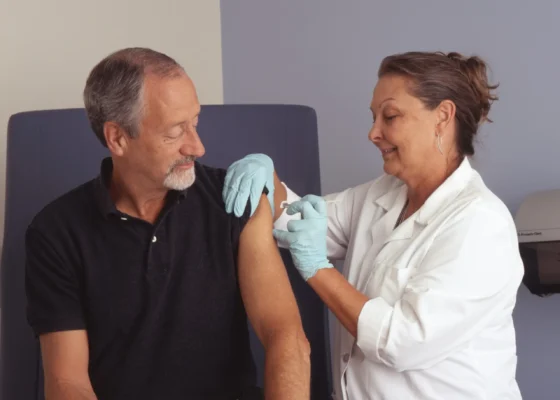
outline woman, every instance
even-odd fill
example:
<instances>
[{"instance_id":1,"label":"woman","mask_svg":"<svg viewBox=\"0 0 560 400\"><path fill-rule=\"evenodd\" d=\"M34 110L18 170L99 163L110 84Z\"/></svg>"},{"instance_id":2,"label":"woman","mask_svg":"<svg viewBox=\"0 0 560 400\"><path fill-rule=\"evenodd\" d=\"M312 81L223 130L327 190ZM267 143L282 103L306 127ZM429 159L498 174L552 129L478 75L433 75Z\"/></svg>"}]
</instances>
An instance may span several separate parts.
<instances>
[{"instance_id":1,"label":"woman","mask_svg":"<svg viewBox=\"0 0 560 400\"><path fill-rule=\"evenodd\" d=\"M380 151L384 161L384 175L375 180L324 198L309 196L300 199L275 178L271 160L263 155L251 155L233 164L228 171L224 199L228 212L242 213L251 192L259 195L265 186L276 205L285 198L291 204L284 212L276 207L275 235L281 245L289 248L296 267L337 318L333 367L336 399L440 399L445 400L522 399L516 381L516 346L512 313L523 272L514 223L507 208L485 185L479 174L471 168L468 157L474 154L473 143L479 124L487 120L496 87L488 84L485 63L478 57L464 57L459 54L412 52L388 57L381 64L371 106L373 125L368 137ZM331 266L329 259L345 259L342 275Z\"/></svg>"}]
</instances>

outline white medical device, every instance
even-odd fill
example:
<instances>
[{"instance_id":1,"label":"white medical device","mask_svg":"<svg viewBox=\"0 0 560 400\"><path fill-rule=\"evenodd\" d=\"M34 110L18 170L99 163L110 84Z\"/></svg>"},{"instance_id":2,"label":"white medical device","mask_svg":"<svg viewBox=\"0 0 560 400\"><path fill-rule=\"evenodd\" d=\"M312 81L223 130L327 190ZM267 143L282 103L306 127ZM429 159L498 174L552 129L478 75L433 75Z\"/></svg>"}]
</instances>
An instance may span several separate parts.
<instances>
[{"instance_id":1,"label":"white medical device","mask_svg":"<svg viewBox=\"0 0 560 400\"><path fill-rule=\"evenodd\" d=\"M515 218L521 255L523 259L525 270L524 283L533 294L546 295L560 292L560 190L552 190L534 193L526 198L516 214Z\"/></svg>"}]
</instances>

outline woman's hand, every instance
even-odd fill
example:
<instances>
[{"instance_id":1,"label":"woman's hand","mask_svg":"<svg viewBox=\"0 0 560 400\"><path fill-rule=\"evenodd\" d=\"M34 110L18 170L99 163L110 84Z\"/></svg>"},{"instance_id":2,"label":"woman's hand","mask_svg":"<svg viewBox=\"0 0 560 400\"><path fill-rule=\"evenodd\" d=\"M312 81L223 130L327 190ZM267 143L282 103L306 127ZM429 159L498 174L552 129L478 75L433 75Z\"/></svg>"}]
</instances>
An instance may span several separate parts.
<instances>
[{"instance_id":1,"label":"woman's hand","mask_svg":"<svg viewBox=\"0 0 560 400\"><path fill-rule=\"evenodd\" d=\"M287 208L286 212L291 215L300 212L302 219L288 222L288 231L274 230L274 236L290 249L291 255L295 265L299 272L344 326L353 336L357 338L358 322L361 311L369 299L353 287L333 266L327 259L327 233L328 229L327 206L323 198L311 194L293 203Z\"/></svg>"},{"instance_id":2,"label":"woman's hand","mask_svg":"<svg viewBox=\"0 0 560 400\"><path fill-rule=\"evenodd\" d=\"M308 195L289 205L286 211L289 215L301 213L302 219L289 221L287 227L289 231L275 230L273 232L276 239L286 244L290 250L294 264L302 276L306 281L315 275L319 269L334 267L327 259L327 212L325 200L318 196L312 195Z\"/></svg>"},{"instance_id":3,"label":"woman's hand","mask_svg":"<svg viewBox=\"0 0 560 400\"><path fill-rule=\"evenodd\" d=\"M250 199L251 206L250 217L254 214L264 190L266 188L268 192L267 195L273 216L275 212L274 193L274 165L272 159L264 154L251 154L235 162L228 168L224 184L222 196L225 203L226 213L232 213L239 218L244 214L248 202Z\"/></svg>"}]
</instances>

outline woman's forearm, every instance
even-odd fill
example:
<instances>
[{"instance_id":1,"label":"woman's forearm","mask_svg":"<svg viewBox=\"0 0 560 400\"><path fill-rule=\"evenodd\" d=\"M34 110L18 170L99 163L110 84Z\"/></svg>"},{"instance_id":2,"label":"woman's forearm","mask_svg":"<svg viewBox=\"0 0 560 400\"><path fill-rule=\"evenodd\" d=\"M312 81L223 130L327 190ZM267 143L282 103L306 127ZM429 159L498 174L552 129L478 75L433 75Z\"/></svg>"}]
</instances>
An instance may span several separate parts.
<instances>
[{"instance_id":1,"label":"woman's forearm","mask_svg":"<svg viewBox=\"0 0 560 400\"><path fill-rule=\"evenodd\" d=\"M357 332L358 320L363 307L369 299L363 294L358 291L334 268L328 268L326 269L321 269L311 278L307 281L323 301L347 330L356 338Z\"/></svg>"}]
</instances>

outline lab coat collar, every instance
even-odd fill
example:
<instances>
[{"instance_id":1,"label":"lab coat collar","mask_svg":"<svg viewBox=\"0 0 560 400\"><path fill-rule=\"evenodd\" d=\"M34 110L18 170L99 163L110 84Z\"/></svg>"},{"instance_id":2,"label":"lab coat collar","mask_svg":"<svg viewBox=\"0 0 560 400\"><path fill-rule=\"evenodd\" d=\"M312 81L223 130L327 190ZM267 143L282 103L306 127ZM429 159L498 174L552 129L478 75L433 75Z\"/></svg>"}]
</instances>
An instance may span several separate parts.
<instances>
[{"instance_id":1,"label":"lab coat collar","mask_svg":"<svg viewBox=\"0 0 560 400\"><path fill-rule=\"evenodd\" d=\"M385 178L394 180L390 188L385 193L378 197L372 198L373 202L384 209L385 211L389 211L391 208L395 207L398 200L406 197L403 197L403 191L406 195L406 187L403 182L386 174ZM404 199L403 204L404 206Z\"/></svg>"},{"instance_id":2,"label":"lab coat collar","mask_svg":"<svg viewBox=\"0 0 560 400\"><path fill-rule=\"evenodd\" d=\"M416 212L412 218L417 222L424 225L428 224L436 214L440 210L452 201L465 187L472 176L473 170L466 156L459 166L432 194L426 201L422 207ZM391 189L381 196L372 200L386 211L396 207L400 211L406 200L407 189L402 181L398 181L398 183L393 185Z\"/></svg>"},{"instance_id":3,"label":"lab coat collar","mask_svg":"<svg viewBox=\"0 0 560 400\"><path fill-rule=\"evenodd\" d=\"M406 201L407 195L407 188L401 180L395 180L396 183L382 196L374 200L374 202L385 210L384 221L381 225L384 237L386 237L385 243L396 240L405 240L411 238L413 231L413 224L408 224L412 218L405 221L395 230L395 225L401 211ZM372 243L376 241L379 236L380 232L371 231L371 235Z\"/></svg>"},{"instance_id":4,"label":"lab coat collar","mask_svg":"<svg viewBox=\"0 0 560 400\"><path fill-rule=\"evenodd\" d=\"M425 225L429 224L439 211L443 209L453 201L461 191L465 188L472 177L473 170L466 156L457 169L437 188L418 211L416 221Z\"/></svg>"}]
</instances>

